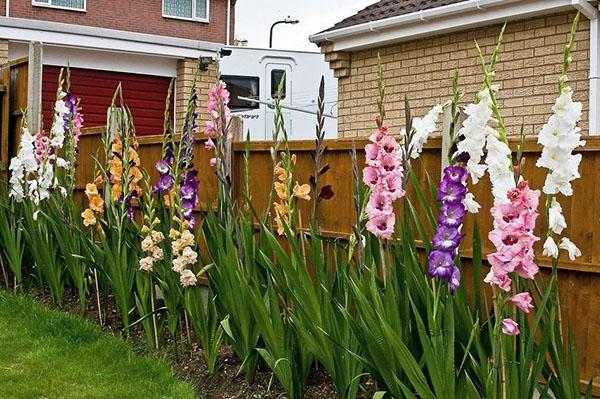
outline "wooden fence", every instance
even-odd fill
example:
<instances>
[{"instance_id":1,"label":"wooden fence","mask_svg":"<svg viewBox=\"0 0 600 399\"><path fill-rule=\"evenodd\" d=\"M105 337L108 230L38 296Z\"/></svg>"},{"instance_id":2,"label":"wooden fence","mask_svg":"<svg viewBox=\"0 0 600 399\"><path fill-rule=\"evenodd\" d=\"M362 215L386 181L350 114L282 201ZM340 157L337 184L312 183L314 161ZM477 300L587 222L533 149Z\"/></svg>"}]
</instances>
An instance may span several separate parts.
<instances>
[{"instance_id":1,"label":"wooden fence","mask_svg":"<svg viewBox=\"0 0 600 399\"><path fill-rule=\"evenodd\" d=\"M561 255L559 281L562 298L563 318L567 318L573 329L578 346L582 377L587 378L600 375L600 351L594 348L600 339L600 136L586 137L587 145L579 151L584 155L580 168L581 178L573 183L574 197L560 199L568 226L565 232L580 248L583 255L577 261L571 261ZM358 151L359 166L363 166L365 140L326 140L327 152L324 161L332 167L322 180L322 184L330 184L334 192L333 199L322 202L319 211L320 225L324 233L342 237L348 236L355 221L353 206L353 181L350 151L354 146ZM271 142L253 142L250 147L250 165L251 195L255 207L260 211L266 208L272 177L272 168L270 154ZM77 188L82 189L93 177L93 163L92 156L98 150L100 128L85 129L80 144L79 166L77 176ZM426 171L436 183L440 179L441 139L432 137L425 147L421 156L412 166L422 184L426 187ZM486 238L493 225L489 212L493 202L489 181L486 176L477 186L470 188L482 208L478 217L484 254L493 251L492 245ZM195 151L195 165L199 171L201 201L198 211L206 210L207 199L215 197L217 183L213 171L208 164L211 154L199 143ZM314 141L290 142L290 149L298 158L293 179L307 183L313 169L311 154L314 150ZM545 171L534 166L541 150L533 138L526 140L524 152L526 158L524 173L533 188L542 188L545 177ZM161 137L144 137L139 139L141 161L154 180L158 176L152 165L161 157ZM234 143L233 174L235 197L241 200L244 143ZM468 268L471 252L473 218L467 217L464 230L467 235L464 240L462 250ZM541 255L541 240L536 246L540 266L548 272L550 261ZM542 226L548 225L545 215L540 215L536 234L543 237ZM308 204L302 204L301 215L308 216L310 211ZM413 194L409 186L409 197ZM516 147L516 141L510 144Z\"/></svg>"}]
</instances>

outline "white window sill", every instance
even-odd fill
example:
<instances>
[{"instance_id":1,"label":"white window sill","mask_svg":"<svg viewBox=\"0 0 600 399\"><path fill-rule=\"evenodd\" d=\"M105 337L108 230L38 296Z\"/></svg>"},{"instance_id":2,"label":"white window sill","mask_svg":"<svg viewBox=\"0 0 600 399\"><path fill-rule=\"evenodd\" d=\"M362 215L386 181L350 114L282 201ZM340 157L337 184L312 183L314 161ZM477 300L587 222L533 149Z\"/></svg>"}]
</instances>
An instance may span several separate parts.
<instances>
[{"instance_id":1,"label":"white window sill","mask_svg":"<svg viewBox=\"0 0 600 399\"><path fill-rule=\"evenodd\" d=\"M82 13L86 13L87 11L85 8L83 9L69 7L50 5L52 4L36 3L32 3L33 6L36 7L46 8L62 10L78 12Z\"/></svg>"},{"instance_id":2,"label":"white window sill","mask_svg":"<svg viewBox=\"0 0 600 399\"><path fill-rule=\"evenodd\" d=\"M170 19L181 20L191 22L203 23L205 24L209 23L209 19L207 18L192 18L182 17L167 15L163 14L162 17L166 19Z\"/></svg>"}]
</instances>

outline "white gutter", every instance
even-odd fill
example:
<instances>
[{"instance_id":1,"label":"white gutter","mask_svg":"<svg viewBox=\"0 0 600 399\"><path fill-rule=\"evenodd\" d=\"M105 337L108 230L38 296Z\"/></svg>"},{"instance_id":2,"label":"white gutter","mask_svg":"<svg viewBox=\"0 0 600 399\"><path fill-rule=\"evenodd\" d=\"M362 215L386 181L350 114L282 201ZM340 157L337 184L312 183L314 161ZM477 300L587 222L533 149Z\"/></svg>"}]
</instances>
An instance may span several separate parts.
<instances>
[{"instance_id":1,"label":"white gutter","mask_svg":"<svg viewBox=\"0 0 600 399\"><path fill-rule=\"evenodd\" d=\"M231 16L231 0L227 0L227 17L226 30L227 28L226 37L226 45L230 45L230 36L231 20L230 22Z\"/></svg>"},{"instance_id":2,"label":"white gutter","mask_svg":"<svg viewBox=\"0 0 600 399\"><path fill-rule=\"evenodd\" d=\"M6 2L5 7L6 5L5 15L7 18L10 17L10 0L6 0Z\"/></svg>"},{"instance_id":3,"label":"white gutter","mask_svg":"<svg viewBox=\"0 0 600 399\"><path fill-rule=\"evenodd\" d=\"M219 44L194 40L147 34L69 24L14 18L0 17L0 37L14 42L38 42L65 47L83 48L178 58L197 58L201 56L215 56L216 52L223 46Z\"/></svg>"}]
</instances>

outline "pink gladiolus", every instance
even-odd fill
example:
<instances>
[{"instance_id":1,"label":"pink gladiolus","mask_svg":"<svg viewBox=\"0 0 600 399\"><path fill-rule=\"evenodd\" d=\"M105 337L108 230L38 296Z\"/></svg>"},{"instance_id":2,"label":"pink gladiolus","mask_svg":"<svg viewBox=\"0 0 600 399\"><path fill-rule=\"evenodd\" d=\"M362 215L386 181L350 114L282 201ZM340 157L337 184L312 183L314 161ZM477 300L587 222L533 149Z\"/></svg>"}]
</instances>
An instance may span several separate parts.
<instances>
[{"instance_id":1,"label":"pink gladiolus","mask_svg":"<svg viewBox=\"0 0 600 399\"><path fill-rule=\"evenodd\" d=\"M208 93L207 111L210 116L211 120L207 121L205 127L204 132L208 139L205 143L205 148L211 150L215 150L215 144L212 138L221 139L230 139L232 134L229 130L229 121L231 114L228 104L230 99L230 95L223 81L219 81L216 86L209 88ZM216 158L212 158L209 162L213 168L217 163Z\"/></svg>"},{"instance_id":2,"label":"pink gladiolus","mask_svg":"<svg viewBox=\"0 0 600 399\"><path fill-rule=\"evenodd\" d=\"M484 281L496 285L506 292L510 291L511 283L508 273L516 272L520 277L533 280L539 269L534 260L533 244L540 239L533 232L538 214L536 210L539 202L540 190L530 190L527 181L521 181L516 188L507 193L509 203L494 206L491 211L494 221L494 229L489 234L490 241L494 244L496 251L487 257L492 269Z\"/></svg>"},{"instance_id":3,"label":"pink gladiolus","mask_svg":"<svg viewBox=\"0 0 600 399\"><path fill-rule=\"evenodd\" d=\"M532 302L532 298L529 292L525 292L514 295L510 298L510 302L514 305L519 309L525 313L529 313L529 309L533 308Z\"/></svg>"},{"instance_id":4,"label":"pink gladiolus","mask_svg":"<svg viewBox=\"0 0 600 399\"><path fill-rule=\"evenodd\" d=\"M366 225L367 230L374 234L377 238L388 240L391 238L394 231L395 221L395 215L393 212L386 215L382 215L370 218Z\"/></svg>"},{"instance_id":5,"label":"pink gladiolus","mask_svg":"<svg viewBox=\"0 0 600 399\"><path fill-rule=\"evenodd\" d=\"M393 212L392 205L392 201L389 196L384 195L380 193L375 193L370 196L366 209L366 214L370 217L383 216L389 214Z\"/></svg>"},{"instance_id":6,"label":"pink gladiolus","mask_svg":"<svg viewBox=\"0 0 600 399\"><path fill-rule=\"evenodd\" d=\"M515 336L520 334L520 331L518 325L514 320L510 319L506 319L502 320L502 332L505 334Z\"/></svg>"},{"instance_id":7,"label":"pink gladiolus","mask_svg":"<svg viewBox=\"0 0 600 399\"><path fill-rule=\"evenodd\" d=\"M381 182L381 178L380 178L378 169L370 166L363 169L363 182L370 188L374 190L375 190L377 186L379 186Z\"/></svg>"},{"instance_id":8,"label":"pink gladiolus","mask_svg":"<svg viewBox=\"0 0 600 399\"><path fill-rule=\"evenodd\" d=\"M213 140L210 138L208 138L205 143L205 147L207 150L211 150L215 148L215 146Z\"/></svg>"},{"instance_id":9,"label":"pink gladiolus","mask_svg":"<svg viewBox=\"0 0 600 399\"><path fill-rule=\"evenodd\" d=\"M371 143L365 147L367 165L363 170L363 182L372 190L367 206L366 213L369 219L366 225L368 231L381 239L390 239L394 233L395 218L393 207L393 201L405 195L402 185L403 171L402 158L399 152L400 146L394 137L387 135L387 127L383 126L369 137Z\"/></svg>"}]
</instances>

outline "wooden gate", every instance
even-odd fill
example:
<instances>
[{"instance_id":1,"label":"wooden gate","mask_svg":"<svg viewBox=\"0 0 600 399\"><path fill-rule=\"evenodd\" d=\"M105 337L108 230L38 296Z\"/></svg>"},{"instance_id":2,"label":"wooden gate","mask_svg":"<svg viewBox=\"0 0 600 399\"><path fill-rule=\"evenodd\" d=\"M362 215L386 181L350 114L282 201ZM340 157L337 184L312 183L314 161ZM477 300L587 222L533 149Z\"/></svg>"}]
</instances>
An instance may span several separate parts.
<instances>
[{"instance_id":1,"label":"wooden gate","mask_svg":"<svg viewBox=\"0 0 600 399\"><path fill-rule=\"evenodd\" d=\"M2 67L1 74L2 81L0 85L1 104L0 113L0 162L3 170L7 169L10 158L16 153L20 137L20 128L27 106L28 84L28 58L26 57L20 59L14 60Z\"/></svg>"}]
</instances>

